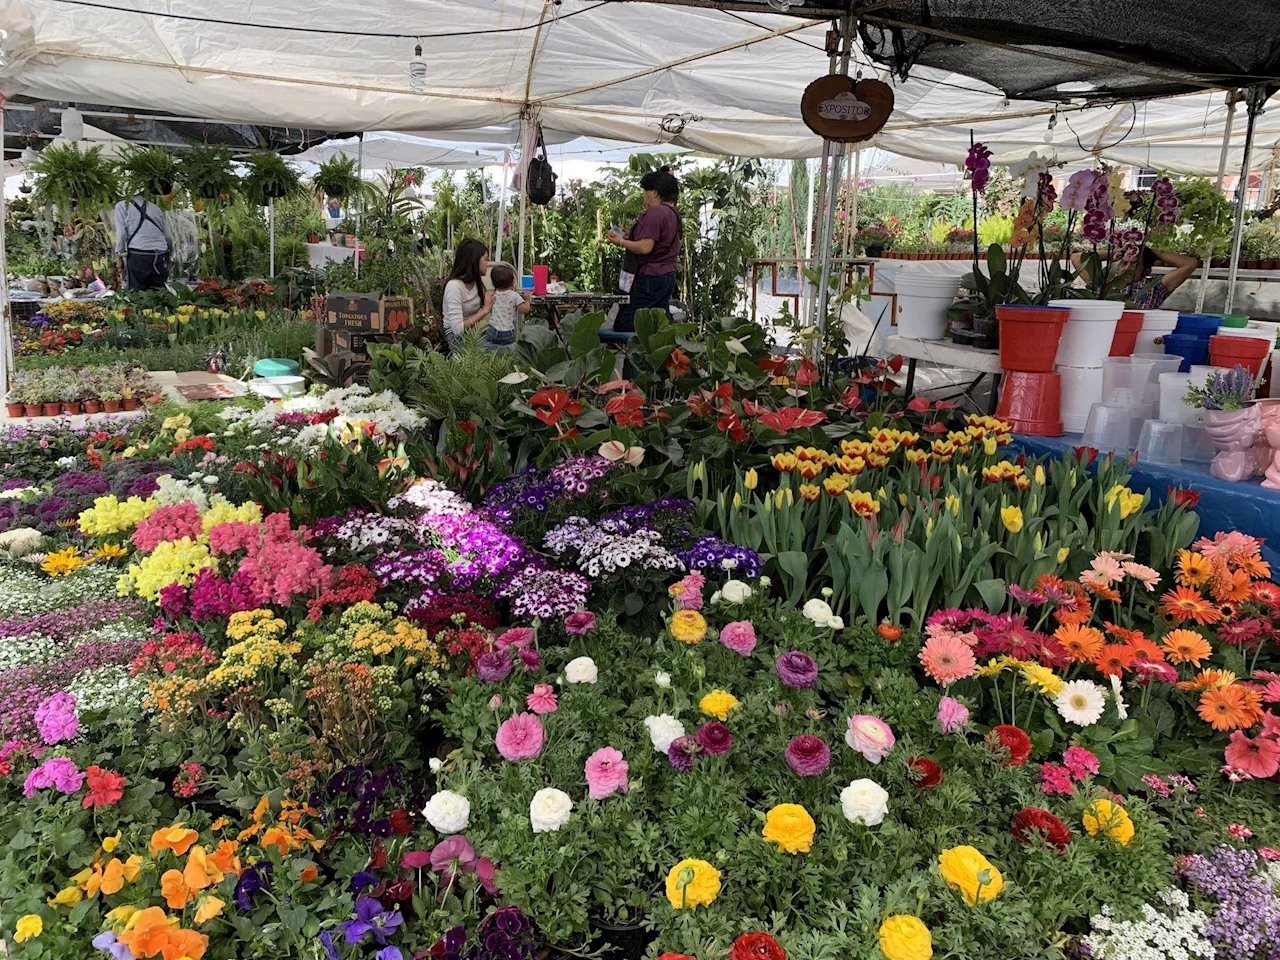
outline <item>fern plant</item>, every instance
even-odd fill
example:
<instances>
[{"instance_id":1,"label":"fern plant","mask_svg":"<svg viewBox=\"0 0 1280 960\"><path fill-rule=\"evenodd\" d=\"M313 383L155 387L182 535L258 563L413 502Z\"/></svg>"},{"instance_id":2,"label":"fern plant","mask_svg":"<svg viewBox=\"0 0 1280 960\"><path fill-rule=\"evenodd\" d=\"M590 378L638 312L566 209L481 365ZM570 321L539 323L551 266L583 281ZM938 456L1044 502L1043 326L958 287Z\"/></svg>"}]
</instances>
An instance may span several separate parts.
<instances>
[{"instance_id":1,"label":"fern plant","mask_svg":"<svg viewBox=\"0 0 1280 960\"><path fill-rule=\"evenodd\" d=\"M342 200L356 196L361 192L364 182L360 175L357 160L340 153L322 162L312 180L313 187L318 198L322 200L327 197Z\"/></svg>"},{"instance_id":2,"label":"fern plant","mask_svg":"<svg viewBox=\"0 0 1280 960\"><path fill-rule=\"evenodd\" d=\"M302 188L297 170L277 153L254 153L248 160L248 173L245 179L245 190L249 197L260 205L266 205L268 201L285 197L301 190Z\"/></svg>"},{"instance_id":3,"label":"fern plant","mask_svg":"<svg viewBox=\"0 0 1280 960\"><path fill-rule=\"evenodd\" d=\"M36 177L35 197L43 202L58 205L66 218L70 219L73 208L81 212L91 212L113 204L119 195L119 175L115 163L103 155L100 147L95 146L82 150L74 141L63 144L53 144L42 150L31 168Z\"/></svg>"},{"instance_id":4,"label":"fern plant","mask_svg":"<svg viewBox=\"0 0 1280 960\"><path fill-rule=\"evenodd\" d=\"M179 165L176 156L169 150L161 146L135 147L127 148L120 162L120 167L126 192L130 195L140 195L146 197L158 197L172 194L178 177Z\"/></svg>"},{"instance_id":5,"label":"fern plant","mask_svg":"<svg viewBox=\"0 0 1280 960\"><path fill-rule=\"evenodd\" d=\"M223 146L203 146L194 148L182 155L178 164L178 180L194 198L206 201L218 199L226 203L239 190L240 182L233 169L232 154L230 148Z\"/></svg>"}]
</instances>

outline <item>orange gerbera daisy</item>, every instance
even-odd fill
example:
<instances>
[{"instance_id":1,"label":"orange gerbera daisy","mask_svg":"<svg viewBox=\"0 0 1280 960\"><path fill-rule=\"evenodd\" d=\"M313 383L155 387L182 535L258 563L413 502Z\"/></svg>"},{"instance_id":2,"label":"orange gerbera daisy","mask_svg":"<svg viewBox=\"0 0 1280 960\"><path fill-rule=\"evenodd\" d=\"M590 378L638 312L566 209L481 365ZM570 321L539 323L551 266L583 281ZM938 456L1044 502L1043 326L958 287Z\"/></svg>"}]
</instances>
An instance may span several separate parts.
<instances>
[{"instance_id":1,"label":"orange gerbera daisy","mask_svg":"<svg viewBox=\"0 0 1280 960\"><path fill-rule=\"evenodd\" d=\"M1212 595L1219 603L1232 602L1241 602L1250 598L1252 585L1249 575L1242 570L1235 570L1214 578L1211 588Z\"/></svg>"},{"instance_id":2,"label":"orange gerbera daisy","mask_svg":"<svg viewBox=\"0 0 1280 960\"><path fill-rule=\"evenodd\" d=\"M1168 655L1169 661L1175 664L1191 663L1198 667L1203 659L1207 659L1211 653L1211 646L1203 636L1193 630L1187 629L1174 629L1163 638L1163 646Z\"/></svg>"},{"instance_id":3,"label":"orange gerbera daisy","mask_svg":"<svg viewBox=\"0 0 1280 960\"><path fill-rule=\"evenodd\" d=\"M1164 651L1154 642L1139 635L1139 639L1129 642L1137 657L1150 661L1162 662L1165 658Z\"/></svg>"},{"instance_id":4,"label":"orange gerbera daisy","mask_svg":"<svg viewBox=\"0 0 1280 960\"><path fill-rule=\"evenodd\" d=\"M1094 659L1095 666L1099 672L1108 677L1119 677L1131 667L1137 655L1131 646L1123 644L1105 644Z\"/></svg>"},{"instance_id":5,"label":"orange gerbera daisy","mask_svg":"<svg viewBox=\"0 0 1280 960\"><path fill-rule=\"evenodd\" d=\"M1102 632L1092 627L1075 624L1064 624L1056 630L1054 636L1065 649L1073 661L1086 662L1094 659L1103 649L1105 638Z\"/></svg>"},{"instance_id":6,"label":"orange gerbera daisy","mask_svg":"<svg viewBox=\"0 0 1280 960\"><path fill-rule=\"evenodd\" d=\"M1198 711L1201 718L1219 732L1225 732L1249 726L1250 714L1244 689L1238 685L1230 685L1225 687L1207 689L1201 694Z\"/></svg>"},{"instance_id":7,"label":"orange gerbera daisy","mask_svg":"<svg viewBox=\"0 0 1280 960\"><path fill-rule=\"evenodd\" d=\"M1178 553L1176 580L1180 585L1198 588L1208 582L1213 576L1213 565L1210 559L1200 554L1183 548Z\"/></svg>"},{"instance_id":8,"label":"orange gerbera daisy","mask_svg":"<svg viewBox=\"0 0 1280 960\"><path fill-rule=\"evenodd\" d=\"M1238 559L1238 567L1254 579L1269 579L1271 575L1271 568L1269 563L1257 556L1247 556Z\"/></svg>"},{"instance_id":9,"label":"orange gerbera daisy","mask_svg":"<svg viewBox=\"0 0 1280 960\"><path fill-rule=\"evenodd\" d=\"M1248 713L1244 727L1250 727L1262 721L1266 715L1262 707L1262 692L1248 684L1242 684L1238 686L1243 692L1245 700L1245 709Z\"/></svg>"},{"instance_id":10,"label":"orange gerbera daisy","mask_svg":"<svg viewBox=\"0 0 1280 960\"><path fill-rule=\"evenodd\" d=\"M1087 577L1088 571L1082 576L1081 580L1086 590L1102 599L1120 602L1121 598L1117 590L1100 578Z\"/></svg>"},{"instance_id":11,"label":"orange gerbera daisy","mask_svg":"<svg viewBox=\"0 0 1280 960\"><path fill-rule=\"evenodd\" d=\"M1104 624L1106 631L1117 638L1132 645L1145 639L1143 631L1126 629L1107 620Z\"/></svg>"},{"instance_id":12,"label":"orange gerbera daisy","mask_svg":"<svg viewBox=\"0 0 1280 960\"><path fill-rule=\"evenodd\" d=\"M1166 593L1162 598L1161 609L1163 613L1180 623L1190 620L1202 625L1218 622L1221 618L1220 611L1196 590L1185 587L1180 587Z\"/></svg>"},{"instance_id":13,"label":"orange gerbera daisy","mask_svg":"<svg viewBox=\"0 0 1280 960\"><path fill-rule=\"evenodd\" d=\"M1191 680L1179 682L1177 685L1178 689L1189 691L1203 690L1233 685L1238 679L1233 672L1223 669L1207 668L1202 670Z\"/></svg>"}]
</instances>

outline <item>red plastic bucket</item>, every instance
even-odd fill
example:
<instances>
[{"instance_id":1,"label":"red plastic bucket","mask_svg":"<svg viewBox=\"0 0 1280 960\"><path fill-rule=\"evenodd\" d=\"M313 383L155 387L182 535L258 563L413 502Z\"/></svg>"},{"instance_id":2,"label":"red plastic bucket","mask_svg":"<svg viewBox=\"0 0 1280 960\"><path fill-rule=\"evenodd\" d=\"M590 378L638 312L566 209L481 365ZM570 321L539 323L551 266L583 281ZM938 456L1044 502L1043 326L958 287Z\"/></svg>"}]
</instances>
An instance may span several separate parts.
<instances>
[{"instance_id":1,"label":"red plastic bucket","mask_svg":"<svg viewBox=\"0 0 1280 960\"><path fill-rule=\"evenodd\" d=\"M1272 341L1259 338L1239 337L1224 335L1215 335L1210 338L1209 352L1211 365L1229 368L1239 364L1247 367L1256 379L1261 371L1262 364L1272 350Z\"/></svg>"},{"instance_id":2,"label":"red plastic bucket","mask_svg":"<svg viewBox=\"0 0 1280 960\"><path fill-rule=\"evenodd\" d=\"M1135 348L1137 338L1145 319L1144 311L1124 311L1119 321L1112 341L1110 353L1110 357L1130 357Z\"/></svg>"},{"instance_id":3,"label":"red plastic bucket","mask_svg":"<svg viewBox=\"0 0 1280 960\"><path fill-rule=\"evenodd\" d=\"M1063 328L1070 314L1068 309L1055 307L1004 305L996 308L999 323L1000 353L1001 366L1008 371L1039 373L1053 372Z\"/></svg>"},{"instance_id":4,"label":"red plastic bucket","mask_svg":"<svg viewBox=\"0 0 1280 960\"><path fill-rule=\"evenodd\" d=\"M1000 401L996 414L997 419L1011 423L1015 433L1042 436L1059 436L1064 433L1060 415L1061 397L1061 378L1058 372L1040 372L1010 371L1005 376Z\"/></svg>"}]
</instances>

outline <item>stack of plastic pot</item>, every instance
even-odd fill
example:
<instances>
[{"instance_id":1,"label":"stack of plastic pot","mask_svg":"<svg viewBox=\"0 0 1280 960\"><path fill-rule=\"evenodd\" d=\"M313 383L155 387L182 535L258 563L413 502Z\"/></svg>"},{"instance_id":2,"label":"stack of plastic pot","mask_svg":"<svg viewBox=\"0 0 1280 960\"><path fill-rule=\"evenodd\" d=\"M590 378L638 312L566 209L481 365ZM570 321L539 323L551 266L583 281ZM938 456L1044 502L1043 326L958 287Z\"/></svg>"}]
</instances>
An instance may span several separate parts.
<instances>
[{"instance_id":1,"label":"stack of plastic pot","mask_svg":"<svg viewBox=\"0 0 1280 960\"><path fill-rule=\"evenodd\" d=\"M1224 325L1218 328L1215 335L1210 337L1209 350L1211 365L1230 368L1238 364L1248 368L1256 380L1260 378L1271 351L1276 346L1273 330Z\"/></svg>"},{"instance_id":2,"label":"stack of plastic pot","mask_svg":"<svg viewBox=\"0 0 1280 960\"><path fill-rule=\"evenodd\" d=\"M1001 365L1005 373L997 418L1012 424L1016 433L1044 436L1059 436L1064 431L1060 415L1061 380L1054 368L1062 332L1069 316L1069 310L1053 306L1004 305L997 308Z\"/></svg>"},{"instance_id":3,"label":"stack of plastic pot","mask_svg":"<svg viewBox=\"0 0 1280 960\"><path fill-rule=\"evenodd\" d=\"M1103 387L1100 401L1091 406L1083 433L1085 445L1109 452L1135 449L1143 424L1154 417L1153 405L1148 401L1148 384L1154 372L1155 364L1153 360L1135 357L1109 357L1103 363Z\"/></svg>"},{"instance_id":4,"label":"stack of plastic pot","mask_svg":"<svg viewBox=\"0 0 1280 960\"><path fill-rule=\"evenodd\" d=\"M1221 315L1180 313L1174 332L1163 337L1164 353L1181 356L1180 372L1187 372L1192 365L1201 365L1209 363L1209 340L1218 330L1222 323Z\"/></svg>"},{"instance_id":5,"label":"stack of plastic pot","mask_svg":"<svg viewBox=\"0 0 1280 960\"><path fill-rule=\"evenodd\" d=\"M1145 312L1140 310L1127 310L1122 313L1111 344L1110 357L1126 357L1131 355L1135 350L1137 339L1145 321Z\"/></svg>"},{"instance_id":6,"label":"stack of plastic pot","mask_svg":"<svg viewBox=\"0 0 1280 960\"><path fill-rule=\"evenodd\" d=\"M1057 356L1057 369L1061 379L1061 418L1065 432L1081 434L1086 426L1091 408L1103 399L1103 362L1109 354L1124 307L1121 301L1073 299L1053 300L1049 305L1069 309L1069 318L1063 330Z\"/></svg>"},{"instance_id":7,"label":"stack of plastic pot","mask_svg":"<svg viewBox=\"0 0 1280 960\"><path fill-rule=\"evenodd\" d=\"M1178 318L1177 311L1155 310L1140 311L1143 315L1143 322L1135 341L1135 345L1132 353L1164 353L1163 337L1174 331Z\"/></svg>"}]
</instances>

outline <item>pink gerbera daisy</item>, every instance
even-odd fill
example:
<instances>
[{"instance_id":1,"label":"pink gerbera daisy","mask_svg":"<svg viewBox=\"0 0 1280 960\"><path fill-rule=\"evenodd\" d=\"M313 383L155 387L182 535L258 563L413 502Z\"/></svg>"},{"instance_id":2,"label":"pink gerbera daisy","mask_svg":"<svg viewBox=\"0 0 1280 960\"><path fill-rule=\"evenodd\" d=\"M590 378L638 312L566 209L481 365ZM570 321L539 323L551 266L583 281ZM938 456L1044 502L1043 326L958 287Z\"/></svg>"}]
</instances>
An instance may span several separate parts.
<instances>
[{"instance_id":1,"label":"pink gerbera daisy","mask_svg":"<svg viewBox=\"0 0 1280 960\"><path fill-rule=\"evenodd\" d=\"M1141 583L1149 593L1153 591L1160 580L1160 574L1151 567L1134 562L1125 562L1121 565L1125 574Z\"/></svg>"},{"instance_id":2,"label":"pink gerbera daisy","mask_svg":"<svg viewBox=\"0 0 1280 960\"><path fill-rule=\"evenodd\" d=\"M1087 571L1080 578L1083 583L1088 576L1092 582L1100 578L1107 585L1122 580L1124 576L1124 571L1120 561L1105 552L1095 557L1090 563L1091 571Z\"/></svg>"},{"instance_id":3,"label":"pink gerbera daisy","mask_svg":"<svg viewBox=\"0 0 1280 960\"><path fill-rule=\"evenodd\" d=\"M927 675L944 687L948 686L958 680L972 675L977 665L973 652L967 644L953 636L930 637L918 656Z\"/></svg>"},{"instance_id":4,"label":"pink gerbera daisy","mask_svg":"<svg viewBox=\"0 0 1280 960\"><path fill-rule=\"evenodd\" d=\"M937 611L927 618L925 625L926 634L931 637L946 634L957 634L965 631L973 618L971 613L953 608L948 608Z\"/></svg>"}]
</instances>

